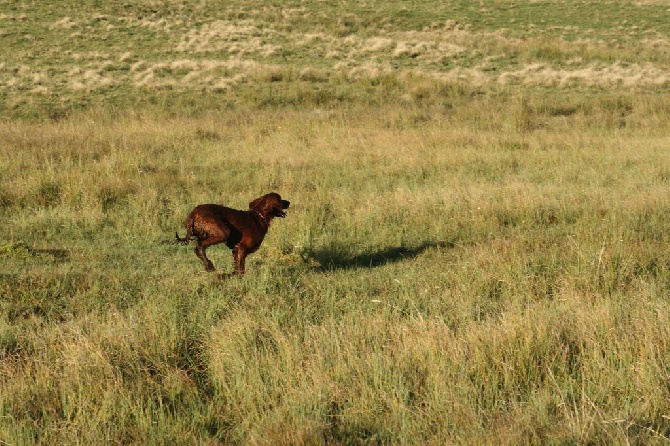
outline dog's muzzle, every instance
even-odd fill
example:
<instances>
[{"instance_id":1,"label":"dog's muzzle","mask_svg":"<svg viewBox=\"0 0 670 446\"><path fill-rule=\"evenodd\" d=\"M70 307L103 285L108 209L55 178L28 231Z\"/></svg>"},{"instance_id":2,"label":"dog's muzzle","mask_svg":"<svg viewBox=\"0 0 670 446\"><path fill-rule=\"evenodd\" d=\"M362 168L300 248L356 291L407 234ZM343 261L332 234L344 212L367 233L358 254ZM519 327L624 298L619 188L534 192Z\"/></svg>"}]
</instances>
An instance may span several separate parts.
<instances>
[{"instance_id":1,"label":"dog's muzzle","mask_svg":"<svg viewBox=\"0 0 670 446\"><path fill-rule=\"evenodd\" d=\"M286 209L290 206L290 202L286 200L282 200L282 209ZM277 211L278 216L282 218L286 217L286 213L282 210L278 210L278 213Z\"/></svg>"}]
</instances>

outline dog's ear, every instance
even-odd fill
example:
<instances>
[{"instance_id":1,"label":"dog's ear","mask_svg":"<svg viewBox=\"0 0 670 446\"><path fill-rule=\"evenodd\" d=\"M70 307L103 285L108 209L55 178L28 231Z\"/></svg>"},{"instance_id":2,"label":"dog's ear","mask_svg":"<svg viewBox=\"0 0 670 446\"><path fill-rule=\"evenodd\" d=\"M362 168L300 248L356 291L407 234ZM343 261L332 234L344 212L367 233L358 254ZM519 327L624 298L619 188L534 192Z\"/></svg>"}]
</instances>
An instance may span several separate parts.
<instances>
[{"instance_id":1,"label":"dog's ear","mask_svg":"<svg viewBox=\"0 0 670 446\"><path fill-rule=\"evenodd\" d=\"M260 203L264 197L260 197L256 199L249 203L249 209L255 209Z\"/></svg>"}]
</instances>

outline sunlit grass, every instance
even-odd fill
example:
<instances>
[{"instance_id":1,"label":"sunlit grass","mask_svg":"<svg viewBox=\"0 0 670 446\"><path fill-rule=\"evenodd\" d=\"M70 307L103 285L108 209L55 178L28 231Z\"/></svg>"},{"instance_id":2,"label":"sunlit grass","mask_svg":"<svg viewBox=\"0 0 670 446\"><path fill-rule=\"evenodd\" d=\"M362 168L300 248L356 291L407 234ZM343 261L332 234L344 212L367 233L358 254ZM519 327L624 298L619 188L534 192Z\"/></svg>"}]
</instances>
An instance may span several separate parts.
<instances>
[{"instance_id":1,"label":"sunlit grass","mask_svg":"<svg viewBox=\"0 0 670 446\"><path fill-rule=\"evenodd\" d=\"M412 5L394 1L355 4L227 2L225 6L177 1L135 5L114 1L95 5L11 3L0 6L0 35L9 50L0 65L0 221L4 227L0 242L0 444L204 444L225 443L296 444L543 444L547 443L666 444L669 431L670 160L667 29L663 2L431 2ZM191 207L208 201L244 209L252 198L274 190L292 202L287 218L275 221L259 251L248 258L246 277L231 277L232 255L223 245L207 251L220 271L206 274L191 248L173 243Z\"/></svg>"},{"instance_id":2,"label":"sunlit grass","mask_svg":"<svg viewBox=\"0 0 670 446\"><path fill-rule=\"evenodd\" d=\"M666 425L667 399L662 383L667 341L668 215L667 135L640 125L620 128L618 119L644 122L640 109L652 120L656 109L631 98L632 112L613 120L608 106L564 114L565 101L519 101L516 111L501 116L479 103L477 110L413 119L392 107L367 116L354 111L233 114L165 121L147 117L117 120L98 114L59 123L3 125L3 219L9 229L2 246L3 284L2 341L5 413L13 415L4 441L104 440L111 438L134 442L177 439L268 442L357 441L504 441L661 439ZM192 250L172 243L173 234L192 205L213 200L242 209L251 197L276 189L293 202L288 218L275 222L260 252L250 257L247 278L226 277L232 268L229 250L219 246L210 253L224 275L204 273Z\"/></svg>"}]
</instances>

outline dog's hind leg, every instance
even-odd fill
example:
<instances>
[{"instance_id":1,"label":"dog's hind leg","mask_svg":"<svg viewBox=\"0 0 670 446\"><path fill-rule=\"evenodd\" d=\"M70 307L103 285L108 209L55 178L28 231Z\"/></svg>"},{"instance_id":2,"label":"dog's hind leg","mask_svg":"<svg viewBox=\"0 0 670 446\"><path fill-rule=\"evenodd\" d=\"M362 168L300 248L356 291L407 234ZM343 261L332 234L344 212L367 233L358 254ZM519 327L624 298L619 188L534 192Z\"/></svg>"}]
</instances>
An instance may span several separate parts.
<instances>
[{"instance_id":1,"label":"dog's hind leg","mask_svg":"<svg viewBox=\"0 0 670 446\"><path fill-rule=\"evenodd\" d=\"M207 258L206 253L206 246L203 246L199 240L195 248L195 252L197 256L203 263L206 269L206 271L211 272L216 270L212 262Z\"/></svg>"}]
</instances>

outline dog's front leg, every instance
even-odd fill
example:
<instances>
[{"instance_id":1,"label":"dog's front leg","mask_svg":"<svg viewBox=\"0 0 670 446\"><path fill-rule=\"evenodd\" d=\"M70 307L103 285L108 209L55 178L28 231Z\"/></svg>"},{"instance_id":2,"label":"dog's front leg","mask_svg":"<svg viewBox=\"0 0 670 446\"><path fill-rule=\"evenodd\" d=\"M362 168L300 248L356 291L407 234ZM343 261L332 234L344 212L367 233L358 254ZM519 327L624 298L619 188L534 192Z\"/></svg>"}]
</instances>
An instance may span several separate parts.
<instances>
[{"instance_id":1,"label":"dog's front leg","mask_svg":"<svg viewBox=\"0 0 670 446\"><path fill-rule=\"evenodd\" d=\"M241 275L245 273L245 262L247 253L245 248L238 244L234 247L233 252L234 259L235 265L234 269L233 274Z\"/></svg>"}]
</instances>

